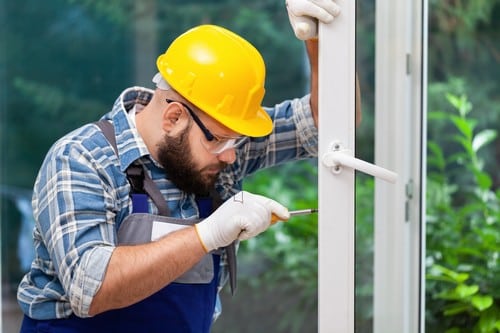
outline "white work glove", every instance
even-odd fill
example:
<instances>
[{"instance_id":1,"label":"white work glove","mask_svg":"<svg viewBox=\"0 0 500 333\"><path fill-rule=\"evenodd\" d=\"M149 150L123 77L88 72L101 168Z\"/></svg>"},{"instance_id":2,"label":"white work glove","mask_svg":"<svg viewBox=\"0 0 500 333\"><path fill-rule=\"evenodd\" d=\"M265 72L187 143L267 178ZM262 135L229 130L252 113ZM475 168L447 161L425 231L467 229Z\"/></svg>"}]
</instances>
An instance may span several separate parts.
<instances>
[{"instance_id":1,"label":"white work glove","mask_svg":"<svg viewBox=\"0 0 500 333\"><path fill-rule=\"evenodd\" d=\"M316 37L318 32L318 21L325 23L329 23L333 21L334 18L340 14L340 7L332 0L286 0L286 5L290 22L295 34L298 39L305 40Z\"/></svg>"},{"instance_id":2,"label":"white work glove","mask_svg":"<svg viewBox=\"0 0 500 333\"><path fill-rule=\"evenodd\" d=\"M244 240L254 237L267 229L271 224L271 218L273 213L283 220L287 220L289 217L288 209L277 202L266 197L250 193L245 191L241 191L229 199L207 218L195 225L199 237L206 251L209 252L215 249L228 245L237 239Z\"/></svg>"}]
</instances>

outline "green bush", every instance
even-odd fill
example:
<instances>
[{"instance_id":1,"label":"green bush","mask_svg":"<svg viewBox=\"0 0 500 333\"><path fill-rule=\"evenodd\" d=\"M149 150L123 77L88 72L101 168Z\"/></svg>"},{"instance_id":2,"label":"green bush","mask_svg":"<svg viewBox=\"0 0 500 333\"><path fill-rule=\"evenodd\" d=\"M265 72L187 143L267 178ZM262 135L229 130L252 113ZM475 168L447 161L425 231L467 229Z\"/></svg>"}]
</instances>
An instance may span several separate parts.
<instances>
[{"instance_id":1,"label":"green bush","mask_svg":"<svg viewBox=\"0 0 500 333\"><path fill-rule=\"evenodd\" d=\"M500 267L499 263L500 245L500 190L494 192L491 177L484 169L484 159L481 154L497 138L497 131L485 128L477 129L477 120L471 117L472 106L465 95L448 94L446 99L452 108L428 113L430 132L442 134L430 137L428 145L427 209L426 298L426 331L430 333L500 332ZM280 326L275 332L311 332L311 322L316 322L317 294L317 216L294 217L290 222L278 224L259 237L243 244L243 255L265 258L266 264L259 279L252 279L250 285L257 289L266 285L267 290L278 288L293 294L295 302L288 303L286 310L275 313ZM373 316L372 306L373 284L373 179L358 174L356 196L356 327L370 333ZM317 207L317 169L315 163L303 161L256 174L246 185L247 190L272 196L292 209Z\"/></svg>"},{"instance_id":2,"label":"green bush","mask_svg":"<svg viewBox=\"0 0 500 333\"><path fill-rule=\"evenodd\" d=\"M467 333L487 333L500 332L500 281L498 277L500 273L499 259L500 249L500 190L494 191L490 175L484 171L484 163L480 150L496 139L497 131L490 129L476 130L477 120L471 117L472 106L465 95L460 96L448 94L446 98L453 108L451 112L438 111L429 113L429 124L447 129L441 136L429 141L428 151L427 204L427 235L426 332ZM454 147L451 154L444 153L442 141L446 141Z\"/></svg>"},{"instance_id":3,"label":"green bush","mask_svg":"<svg viewBox=\"0 0 500 333\"><path fill-rule=\"evenodd\" d=\"M259 262L260 272L246 277L249 288L254 288L256 293L263 293L270 290L282 298L276 300L277 306L273 308L273 314L276 319L276 326L273 332L317 332L317 327L318 231L317 215L297 216L284 223L277 224L258 237L241 243L242 248L240 254L251 266ZM356 327L363 332L371 332L373 313L372 309L373 279L373 202L374 182L372 178L364 175L356 175L356 182L356 221ZM279 201L291 209L317 208L318 189L317 184L318 173L316 160L312 161L302 161L273 168L256 174L245 183L245 189L253 192L267 195Z\"/></svg>"}]
</instances>

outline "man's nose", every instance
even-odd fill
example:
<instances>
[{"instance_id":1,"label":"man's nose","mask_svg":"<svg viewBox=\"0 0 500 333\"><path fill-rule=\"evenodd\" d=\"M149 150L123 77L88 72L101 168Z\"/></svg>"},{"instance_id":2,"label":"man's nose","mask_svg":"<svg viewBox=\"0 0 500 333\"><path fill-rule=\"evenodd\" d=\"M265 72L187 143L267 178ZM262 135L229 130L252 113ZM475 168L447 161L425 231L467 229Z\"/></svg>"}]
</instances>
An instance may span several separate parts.
<instances>
[{"instance_id":1,"label":"man's nose","mask_svg":"<svg viewBox=\"0 0 500 333\"><path fill-rule=\"evenodd\" d=\"M230 148L228 149L227 149L218 154L217 157L219 160L220 161L229 164L231 164L235 162L236 158L235 148Z\"/></svg>"}]
</instances>

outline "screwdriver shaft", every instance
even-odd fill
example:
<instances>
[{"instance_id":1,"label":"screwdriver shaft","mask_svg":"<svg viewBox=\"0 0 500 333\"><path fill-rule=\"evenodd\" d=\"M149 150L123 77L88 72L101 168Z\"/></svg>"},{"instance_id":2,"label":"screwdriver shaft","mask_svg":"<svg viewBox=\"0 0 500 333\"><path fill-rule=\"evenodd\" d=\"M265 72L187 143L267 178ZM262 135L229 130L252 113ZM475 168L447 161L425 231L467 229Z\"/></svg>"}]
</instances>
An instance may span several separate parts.
<instances>
[{"instance_id":1,"label":"screwdriver shaft","mask_svg":"<svg viewBox=\"0 0 500 333\"><path fill-rule=\"evenodd\" d=\"M305 209L289 211L290 217L294 216L311 214L312 213L317 213L319 209L315 209L311 208L312 209ZM275 224L277 222L282 220L277 215L273 214L272 215L271 224Z\"/></svg>"}]
</instances>

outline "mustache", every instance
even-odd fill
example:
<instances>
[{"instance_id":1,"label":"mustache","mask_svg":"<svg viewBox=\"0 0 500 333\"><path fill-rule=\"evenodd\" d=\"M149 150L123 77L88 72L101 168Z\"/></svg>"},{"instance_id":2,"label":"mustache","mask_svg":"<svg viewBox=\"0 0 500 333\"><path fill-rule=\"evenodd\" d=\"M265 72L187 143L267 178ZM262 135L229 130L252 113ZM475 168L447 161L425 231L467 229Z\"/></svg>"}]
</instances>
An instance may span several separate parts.
<instances>
[{"instance_id":1,"label":"mustache","mask_svg":"<svg viewBox=\"0 0 500 333\"><path fill-rule=\"evenodd\" d=\"M213 163L205 166L200 170L201 172L206 170L210 170L217 169L219 172L227 167L230 164L223 162L219 162L217 163Z\"/></svg>"}]
</instances>

